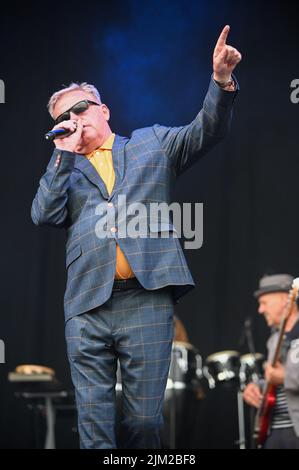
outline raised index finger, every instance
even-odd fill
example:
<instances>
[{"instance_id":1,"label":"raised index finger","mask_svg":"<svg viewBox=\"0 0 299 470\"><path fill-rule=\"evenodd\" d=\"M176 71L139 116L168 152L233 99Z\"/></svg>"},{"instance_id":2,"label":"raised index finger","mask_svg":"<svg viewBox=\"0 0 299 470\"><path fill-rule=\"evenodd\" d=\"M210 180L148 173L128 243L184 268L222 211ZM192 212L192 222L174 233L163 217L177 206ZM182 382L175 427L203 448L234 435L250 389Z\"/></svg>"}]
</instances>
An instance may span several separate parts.
<instances>
[{"instance_id":1,"label":"raised index finger","mask_svg":"<svg viewBox=\"0 0 299 470\"><path fill-rule=\"evenodd\" d=\"M228 25L226 25L223 29L218 39L216 44L216 48L221 48L226 45L226 40L228 36L230 30L230 26Z\"/></svg>"}]
</instances>

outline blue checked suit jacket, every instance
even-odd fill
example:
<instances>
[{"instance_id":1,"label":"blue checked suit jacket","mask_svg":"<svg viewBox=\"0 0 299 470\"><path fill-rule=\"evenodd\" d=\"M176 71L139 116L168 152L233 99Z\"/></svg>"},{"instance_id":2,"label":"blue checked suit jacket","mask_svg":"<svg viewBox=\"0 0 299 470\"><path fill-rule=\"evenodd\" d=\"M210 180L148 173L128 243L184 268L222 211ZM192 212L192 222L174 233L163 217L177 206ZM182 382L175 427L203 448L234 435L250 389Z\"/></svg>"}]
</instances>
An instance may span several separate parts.
<instances>
[{"instance_id":1,"label":"blue checked suit jacket","mask_svg":"<svg viewBox=\"0 0 299 470\"><path fill-rule=\"evenodd\" d=\"M178 239L171 221L149 221L149 234L156 233L156 237L120 238L117 231L107 238L99 238L96 234L95 227L101 217L105 217L108 233L115 223L111 210L111 203L115 203L113 209L117 211L116 202L119 195L126 196L127 205L134 202L143 203L147 208L151 202L171 204L170 195L177 176L192 165L226 135L230 125L232 105L237 92L229 92L222 90L212 79L202 109L190 125L179 127L166 127L158 125L134 131L129 139L116 135L112 150L112 155L115 172L115 185L109 197L105 184L89 160L83 155L55 149L46 171L41 179L37 193L33 201L31 213L33 222L37 225L48 225L65 228L67 232L66 257L67 281L64 303L66 320L103 304L111 295L115 272L116 258L116 240L125 254L137 278L146 289L158 289L168 285L174 285L174 296L176 300L188 290L193 288L194 284ZM106 213L99 216L97 209L99 203L106 205ZM171 234L168 238L160 238L165 229Z\"/></svg>"}]
</instances>

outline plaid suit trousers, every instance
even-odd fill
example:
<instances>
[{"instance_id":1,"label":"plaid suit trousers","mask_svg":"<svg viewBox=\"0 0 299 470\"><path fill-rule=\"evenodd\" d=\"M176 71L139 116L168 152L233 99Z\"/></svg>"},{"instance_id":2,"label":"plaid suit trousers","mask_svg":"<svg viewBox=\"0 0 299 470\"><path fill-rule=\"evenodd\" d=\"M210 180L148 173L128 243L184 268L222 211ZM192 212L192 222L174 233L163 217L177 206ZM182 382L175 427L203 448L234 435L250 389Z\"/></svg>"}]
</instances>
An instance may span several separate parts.
<instances>
[{"instance_id":1,"label":"plaid suit trousers","mask_svg":"<svg viewBox=\"0 0 299 470\"><path fill-rule=\"evenodd\" d=\"M119 446L125 448L160 448L159 430L162 423L162 407L170 363L173 334L173 299L170 287L156 290L136 289L113 291L111 297L102 305L90 311L74 317L66 322L66 337L68 356L71 368L72 380L75 388L81 448L112 449ZM116 381L117 359L119 359L122 379L122 417L121 426L124 439L123 443L117 443L115 428L116 424Z\"/></svg>"}]
</instances>

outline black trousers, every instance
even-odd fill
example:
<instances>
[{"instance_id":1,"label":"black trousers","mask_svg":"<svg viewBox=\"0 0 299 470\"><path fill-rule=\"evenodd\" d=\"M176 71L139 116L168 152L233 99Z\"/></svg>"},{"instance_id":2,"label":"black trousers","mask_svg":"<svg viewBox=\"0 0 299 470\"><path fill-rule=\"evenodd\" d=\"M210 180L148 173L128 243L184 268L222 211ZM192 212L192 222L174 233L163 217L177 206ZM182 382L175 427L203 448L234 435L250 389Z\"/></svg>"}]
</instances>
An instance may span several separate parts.
<instances>
[{"instance_id":1,"label":"black trousers","mask_svg":"<svg viewBox=\"0 0 299 470\"><path fill-rule=\"evenodd\" d=\"M264 445L264 449L299 449L299 439L296 435L293 428L291 426L290 428L280 429L276 429L272 430Z\"/></svg>"}]
</instances>

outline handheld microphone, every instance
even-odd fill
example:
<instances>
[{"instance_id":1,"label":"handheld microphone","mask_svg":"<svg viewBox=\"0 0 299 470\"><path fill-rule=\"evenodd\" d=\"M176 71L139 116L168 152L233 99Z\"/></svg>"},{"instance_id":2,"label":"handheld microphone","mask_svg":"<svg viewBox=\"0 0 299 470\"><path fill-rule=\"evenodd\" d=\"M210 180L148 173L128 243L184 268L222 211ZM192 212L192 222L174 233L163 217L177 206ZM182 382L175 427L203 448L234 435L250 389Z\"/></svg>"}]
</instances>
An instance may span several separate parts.
<instances>
[{"instance_id":1,"label":"handheld microphone","mask_svg":"<svg viewBox=\"0 0 299 470\"><path fill-rule=\"evenodd\" d=\"M68 134L72 134L73 132L70 131L63 128L59 128L50 131L45 134L45 139L49 141L53 141L55 139L60 137L65 136ZM76 130L75 128L75 130L74 133Z\"/></svg>"}]
</instances>

